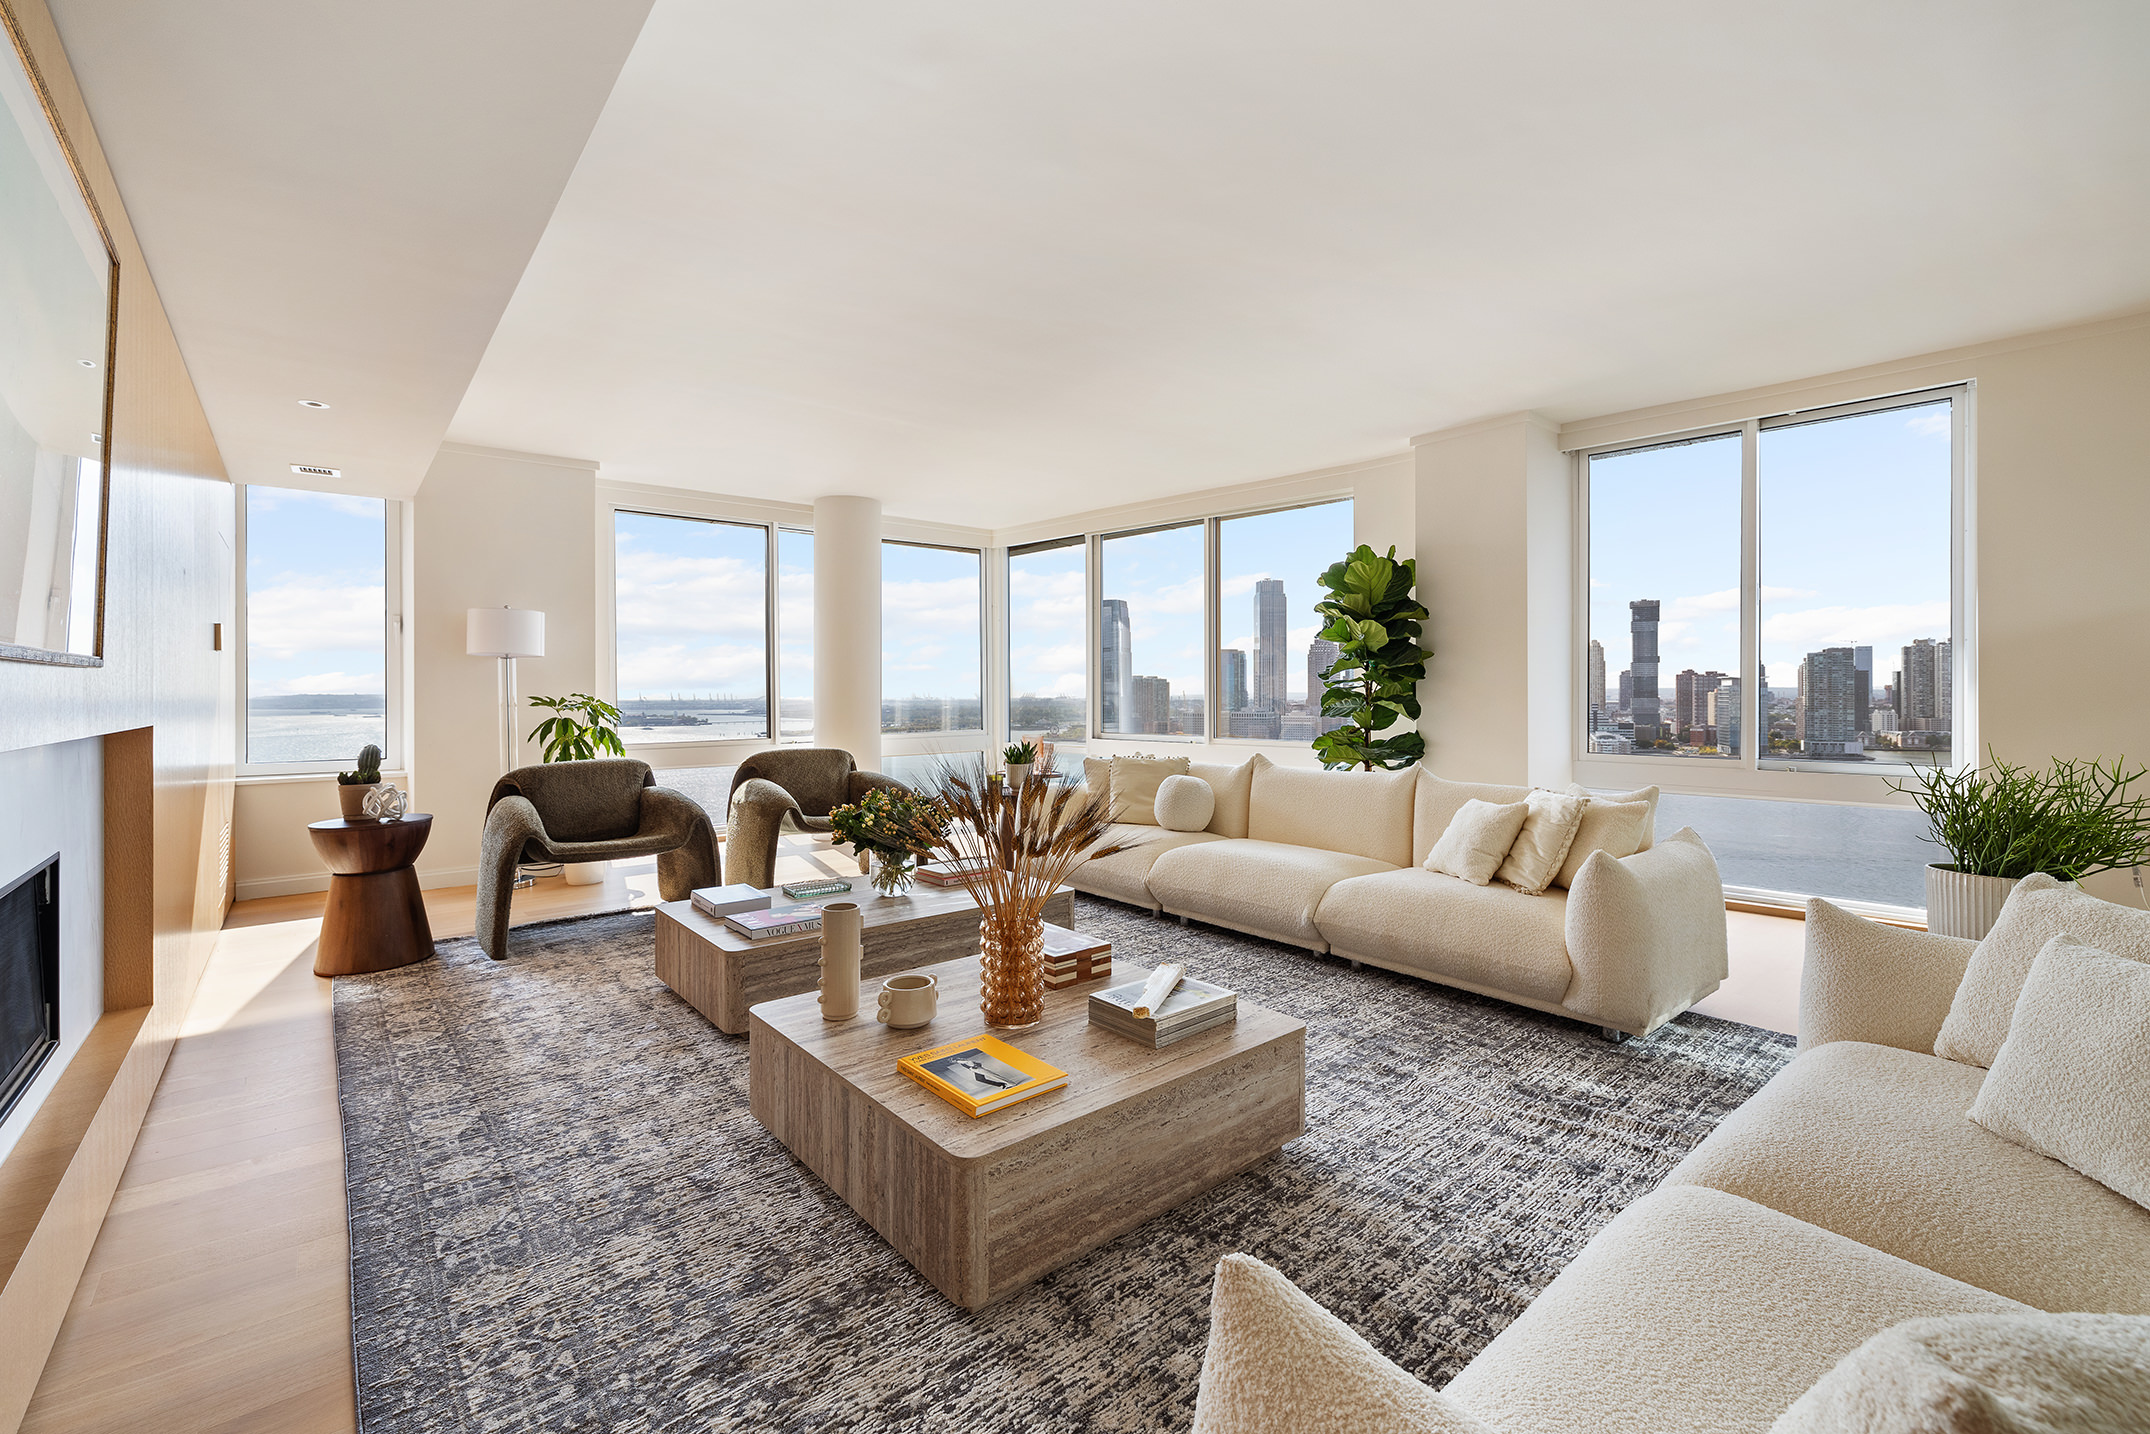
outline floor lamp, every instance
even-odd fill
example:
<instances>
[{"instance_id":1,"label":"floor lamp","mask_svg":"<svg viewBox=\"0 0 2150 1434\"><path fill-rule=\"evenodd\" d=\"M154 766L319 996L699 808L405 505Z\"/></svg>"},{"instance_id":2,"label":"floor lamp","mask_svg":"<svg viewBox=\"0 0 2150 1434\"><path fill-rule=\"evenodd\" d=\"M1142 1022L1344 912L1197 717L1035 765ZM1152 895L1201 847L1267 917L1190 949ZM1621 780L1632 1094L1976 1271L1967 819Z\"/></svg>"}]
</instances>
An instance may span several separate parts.
<instances>
[{"instance_id":1,"label":"floor lamp","mask_svg":"<svg viewBox=\"0 0 2150 1434\"><path fill-rule=\"evenodd\" d=\"M467 654L499 658L499 771L503 775L516 765L517 746L515 658L544 656L544 612L502 608L471 608L467 610Z\"/></svg>"}]
</instances>

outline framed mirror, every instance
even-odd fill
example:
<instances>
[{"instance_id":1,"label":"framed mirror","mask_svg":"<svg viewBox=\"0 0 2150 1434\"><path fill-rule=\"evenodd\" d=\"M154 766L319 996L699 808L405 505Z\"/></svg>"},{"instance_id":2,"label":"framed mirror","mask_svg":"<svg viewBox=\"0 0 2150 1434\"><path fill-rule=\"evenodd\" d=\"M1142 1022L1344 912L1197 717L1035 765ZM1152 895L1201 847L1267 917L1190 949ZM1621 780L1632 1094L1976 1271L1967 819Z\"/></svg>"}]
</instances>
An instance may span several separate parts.
<instances>
[{"instance_id":1,"label":"framed mirror","mask_svg":"<svg viewBox=\"0 0 2150 1434\"><path fill-rule=\"evenodd\" d=\"M89 666L101 664L118 281L117 257L76 158L53 114L48 93L7 7L0 5L8 42L0 59L0 274L0 659Z\"/></svg>"}]
</instances>

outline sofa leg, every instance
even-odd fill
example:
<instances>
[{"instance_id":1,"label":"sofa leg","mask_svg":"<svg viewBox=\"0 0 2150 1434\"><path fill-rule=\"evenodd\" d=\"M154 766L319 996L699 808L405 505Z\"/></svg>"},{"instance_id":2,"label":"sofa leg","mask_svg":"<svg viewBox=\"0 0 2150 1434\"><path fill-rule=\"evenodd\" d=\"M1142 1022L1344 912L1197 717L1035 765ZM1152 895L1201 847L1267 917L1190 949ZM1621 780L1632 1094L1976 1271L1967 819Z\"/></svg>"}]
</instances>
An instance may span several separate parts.
<instances>
[{"instance_id":1,"label":"sofa leg","mask_svg":"<svg viewBox=\"0 0 2150 1434\"><path fill-rule=\"evenodd\" d=\"M1354 971L1362 970L1362 964L1358 959L1346 958L1349 968Z\"/></svg>"},{"instance_id":2,"label":"sofa leg","mask_svg":"<svg viewBox=\"0 0 2150 1434\"><path fill-rule=\"evenodd\" d=\"M1623 1044L1632 1039L1631 1034L1616 1028L1607 1026L1600 1028L1600 1032L1604 1039L1614 1044Z\"/></svg>"}]
</instances>

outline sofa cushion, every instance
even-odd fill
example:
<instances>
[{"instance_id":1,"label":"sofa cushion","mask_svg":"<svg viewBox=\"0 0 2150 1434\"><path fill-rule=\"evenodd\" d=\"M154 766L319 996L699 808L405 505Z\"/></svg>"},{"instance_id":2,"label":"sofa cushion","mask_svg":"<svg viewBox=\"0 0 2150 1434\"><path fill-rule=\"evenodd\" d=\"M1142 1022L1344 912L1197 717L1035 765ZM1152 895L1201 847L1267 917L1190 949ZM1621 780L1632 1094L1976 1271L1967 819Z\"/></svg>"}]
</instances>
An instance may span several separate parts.
<instances>
[{"instance_id":1,"label":"sofa cushion","mask_svg":"<svg viewBox=\"0 0 2150 1434\"><path fill-rule=\"evenodd\" d=\"M1578 784L1572 784L1566 789L1570 794L1588 796L1595 802L1618 804L1640 801L1647 802L1649 812L1637 851L1649 850L1654 844L1654 821L1661 790L1655 785L1628 792L1610 792L1594 793Z\"/></svg>"},{"instance_id":2,"label":"sofa cushion","mask_svg":"<svg viewBox=\"0 0 2150 1434\"><path fill-rule=\"evenodd\" d=\"M1526 822L1529 808L1526 803L1496 804L1475 800L1464 803L1422 864L1427 870L1443 873L1480 887L1489 883L1496 874Z\"/></svg>"},{"instance_id":3,"label":"sofa cushion","mask_svg":"<svg viewBox=\"0 0 2150 1434\"><path fill-rule=\"evenodd\" d=\"M1534 789L1526 799L1528 810L1522 828L1496 873L1496 878L1531 896L1542 893L1560 873L1589 803L1587 798Z\"/></svg>"},{"instance_id":4,"label":"sofa cushion","mask_svg":"<svg viewBox=\"0 0 2150 1434\"><path fill-rule=\"evenodd\" d=\"M1167 776L1159 786L1154 806L1154 820L1159 827L1173 832L1191 832L1204 831L1213 817L1216 799L1214 791L1203 778L1192 775Z\"/></svg>"},{"instance_id":5,"label":"sofa cushion","mask_svg":"<svg viewBox=\"0 0 2150 1434\"><path fill-rule=\"evenodd\" d=\"M1250 838L1370 858L1392 867L1411 861L1415 771L1331 771L1270 765L1253 773L1248 830Z\"/></svg>"},{"instance_id":6,"label":"sofa cushion","mask_svg":"<svg viewBox=\"0 0 2150 1434\"><path fill-rule=\"evenodd\" d=\"M1212 840L1203 844L1177 847L1160 855L1148 874L1148 887L1167 911L1320 951L1328 949L1313 918L1327 891L1340 880L1392 869L1376 859L1302 846L1252 839L1240 841Z\"/></svg>"},{"instance_id":7,"label":"sofa cushion","mask_svg":"<svg viewBox=\"0 0 2150 1434\"><path fill-rule=\"evenodd\" d=\"M1175 848L1224 840L1206 832L1177 833L1152 826L1117 824L1109 828L1098 849L1119 849L1076 866L1068 881L1076 890L1153 909L1158 905L1147 884L1147 877L1159 857Z\"/></svg>"},{"instance_id":8,"label":"sofa cushion","mask_svg":"<svg viewBox=\"0 0 2150 1434\"><path fill-rule=\"evenodd\" d=\"M1649 801L1614 802L1594 797L1587 798L1574 836L1553 879L1555 885L1571 888L1583 864L1593 852L1602 850L1615 859L1623 859L1640 851L1649 835L1653 809Z\"/></svg>"},{"instance_id":9,"label":"sofa cushion","mask_svg":"<svg viewBox=\"0 0 2150 1434\"><path fill-rule=\"evenodd\" d=\"M1695 1187L1671 1187L1643 1197L1600 1231L1543 1293L1444 1389L1453 1401L1497 1429L1544 1434L1655 1434L1663 1431L1763 1431L1841 1358L1872 1335L1906 1319L1954 1314L2019 1312L2023 1307L1733 1195Z\"/></svg>"},{"instance_id":10,"label":"sofa cushion","mask_svg":"<svg viewBox=\"0 0 2150 1434\"><path fill-rule=\"evenodd\" d=\"M1397 865L1422 865L1456 813L1471 799L1503 805L1525 801L1531 789L1527 787L1445 780L1421 765L1414 788L1412 854L1410 862Z\"/></svg>"},{"instance_id":11,"label":"sofa cushion","mask_svg":"<svg viewBox=\"0 0 2150 1434\"><path fill-rule=\"evenodd\" d=\"M1483 991L1559 1004L1574 975L1565 944L1566 893L1557 889L1532 898L1504 885L1476 886L1446 875L1413 867L1343 880L1328 889L1314 921L1332 950L1351 958L1443 979Z\"/></svg>"},{"instance_id":12,"label":"sofa cushion","mask_svg":"<svg viewBox=\"0 0 2150 1434\"><path fill-rule=\"evenodd\" d=\"M2101 900L2043 873L2025 877L2010 894L1991 930L1974 953L1934 1045L1936 1055L1990 1067L2006 1037L2017 1001L2033 961L2051 937L2064 932L2111 955L2150 961L2150 911L2137 910Z\"/></svg>"},{"instance_id":13,"label":"sofa cushion","mask_svg":"<svg viewBox=\"0 0 2150 1434\"><path fill-rule=\"evenodd\" d=\"M1207 781L1215 795L1215 809L1205 829L1216 835L1232 838L1245 838L1248 834L1248 813L1253 777L1257 771L1272 765L1264 754L1257 753L1238 766L1197 762L1190 762L1188 774Z\"/></svg>"},{"instance_id":14,"label":"sofa cushion","mask_svg":"<svg viewBox=\"0 0 2150 1434\"><path fill-rule=\"evenodd\" d=\"M2008 1034L1969 1112L1971 1120L2002 1138L2066 1164L2141 1206L2150 1207L2150 964L2104 954L2063 934L2052 938L2033 964L2020 996Z\"/></svg>"},{"instance_id":15,"label":"sofa cushion","mask_svg":"<svg viewBox=\"0 0 2150 1434\"><path fill-rule=\"evenodd\" d=\"M1245 1254L1231 1254L1219 1263L1213 1285L1209 1339L1202 1365L1193 1434L1357 1434L1377 1430L1389 1434L1493 1434L1483 1424L1402 1370L1268 1265Z\"/></svg>"},{"instance_id":16,"label":"sofa cushion","mask_svg":"<svg viewBox=\"0 0 2150 1434\"><path fill-rule=\"evenodd\" d=\"M1984 1077L1979 1068L1886 1046L1840 1041L1804 1052L1723 1123L1667 1177L1667 1185L1705 1185L1743 1196L1952 1277L2044 1309L2150 1314L2150 1213L2060 1163L2005 1141L1965 1118Z\"/></svg>"},{"instance_id":17,"label":"sofa cushion","mask_svg":"<svg viewBox=\"0 0 2150 1434\"><path fill-rule=\"evenodd\" d=\"M1113 819L1121 824L1157 826L1154 810L1157 790L1168 776L1187 774L1190 763L1188 758L1116 757L1110 759L1110 778L1109 787Z\"/></svg>"},{"instance_id":18,"label":"sofa cushion","mask_svg":"<svg viewBox=\"0 0 2150 1434\"><path fill-rule=\"evenodd\" d=\"M2117 1434L2150 1424L2150 1319L2119 1315L2028 1313L1961 1315L1906 1321L1876 1335L1845 1358L1782 1414L1770 1434L1935 1434L1939 1430L1983 1434Z\"/></svg>"}]
</instances>

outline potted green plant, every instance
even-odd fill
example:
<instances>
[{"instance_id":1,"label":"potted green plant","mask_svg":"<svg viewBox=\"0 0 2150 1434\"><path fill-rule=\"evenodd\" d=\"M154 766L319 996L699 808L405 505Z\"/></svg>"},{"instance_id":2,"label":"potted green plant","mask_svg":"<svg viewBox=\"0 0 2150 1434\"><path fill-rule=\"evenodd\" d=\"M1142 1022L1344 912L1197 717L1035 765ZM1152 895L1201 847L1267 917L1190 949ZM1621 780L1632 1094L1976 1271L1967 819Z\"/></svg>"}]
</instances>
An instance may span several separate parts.
<instances>
[{"instance_id":1,"label":"potted green plant","mask_svg":"<svg viewBox=\"0 0 2150 1434\"><path fill-rule=\"evenodd\" d=\"M1318 576L1318 583L1330 593L1314 609L1326 622L1318 637L1338 643L1339 657L1322 675L1321 714L1342 719L1342 725L1316 736L1312 745L1326 768L1405 768L1423 758L1426 743L1414 725L1390 736L1378 735L1401 721L1416 723L1421 711L1417 690L1432 650L1419 641L1428 611L1413 595L1416 579L1415 559L1398 559L1393 545L1385 557L1363 544Z\"/></svg>"},{"instance_id":2,"label":"potted green plant","mask_svg":"<svg viewBox=\"0 0 2150 1434\"><path fill-rule=\"evenodd\" d=\"M616 730L620 715L616 707L588 694L574 693L564 697L533 696L528 699L531 706L549 710L553 714L538 725L526 740L539 743L543 763L596 759L601 753L625 757L625 748ZM606 862L565 863L565 881L572 885L602 884Z\"/></svg>"},{"instance_id":3,"label":"potted green plant","mask_svg":"<svg viewBox=\"0 0 2150 1434\"><path fill-rule=\"evenodd\" d=\"M2017 881L2039 871L2070 882L2101 871L2136 867L2150 861L2150 795L2132 791L2150 769L2127 770L2124 758L2110 762L2057 759L2043 772L2002 762L1989 752L1988 765L1953 772L1941 767L1920 768L1910 781L1891 781L1892 788L1910 797L1929 820L1929 839L1949 853L1949 862L1929 864L1926 877L1928 929L1939 934L1980 939L1986 935Z\"/></svg>"},{"instance_id":4,"label":"potted green plant","mask_svg":"<svg viewBox=\"0 0 2150 1434\"><path fill-rule=\"evenodd\" d=\"M358 755L356 770L340 772L338 778L341 815L347 821L364 819L363 803L366 796L381 783L380 765L383 754L377 745L367 744Z\"/></svg>"},{"instance_id":5,"label":"potted green plant","mask_svg":"<svg viewBox=\"0 0 2150 1434\"><path fill-rule=\"evenodd\" d=\"M1010 790L1019 790L1029 781L1038 758L1038 749L1035 741L1025 740L1019 743L1009 745L1003 749L1004 768L1007 782Z\"/></svg>"},{"instance_id":6,"label":"potted green plant","mask_svg":"<svg viewBox=\"0 0 2150 1434\"><path fill-rule=\"evenodd\" d=\"M897 896L907 890L915 878L917 862L941 844L946 834L948 818L937 801L904 788L872 788L859 801L836 808L829 815L837 846L849 843L859 855L873 858L872 883L883 896Z\"/></svg>"}]
</instances>

